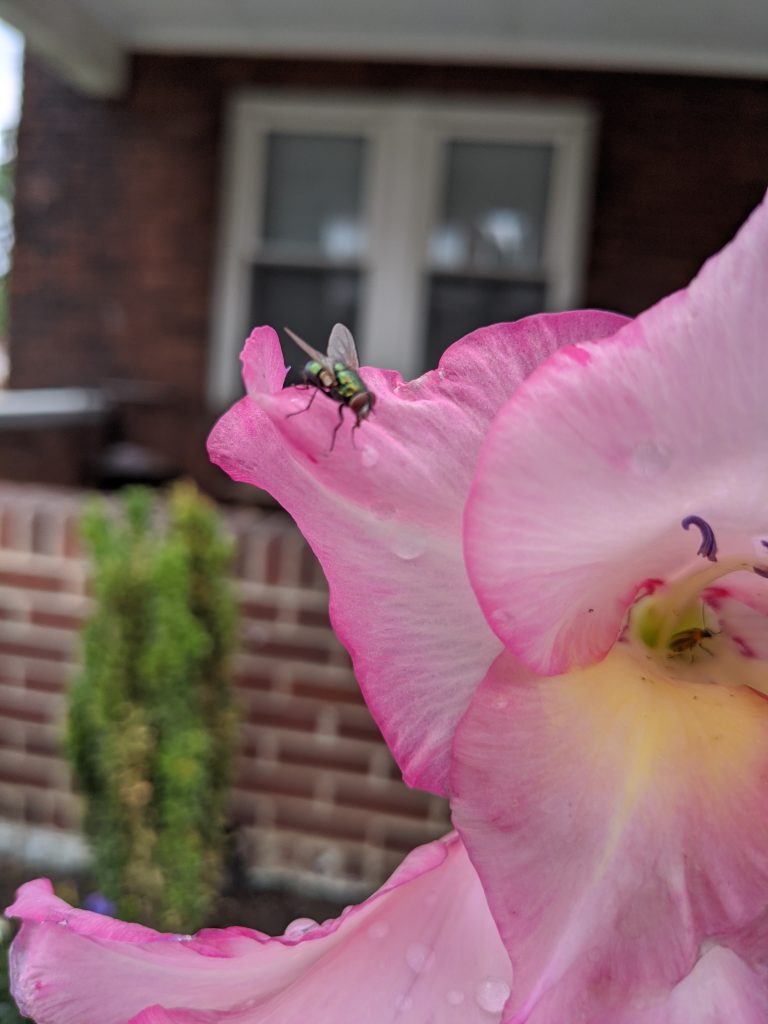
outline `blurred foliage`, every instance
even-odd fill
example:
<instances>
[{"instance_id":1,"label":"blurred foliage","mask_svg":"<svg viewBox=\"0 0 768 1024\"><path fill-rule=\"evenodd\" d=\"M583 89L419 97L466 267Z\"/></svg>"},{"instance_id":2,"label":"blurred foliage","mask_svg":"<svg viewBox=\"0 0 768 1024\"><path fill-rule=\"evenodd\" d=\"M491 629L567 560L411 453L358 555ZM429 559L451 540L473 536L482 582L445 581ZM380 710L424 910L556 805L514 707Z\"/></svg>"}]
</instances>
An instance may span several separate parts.
<instances>
[{"instance_id":1,"label":"blurred foliage","mask_svg":"<svg viewBox=\"0 0 768 1024\"><path fill-rule=\"evenodd\" d=\"M225 816L236 735L236 710L227 665L235 637L236 607L229 576L233 545L221 532L216 509L189 484L174 485L164 509L148 488L126 488L119 515L103 500L90 505L81 527L94 562L93 588L96 610L84 629L84 670L71 691L68 729L69 751L86 804L85 827L93 852L95 881L102 893L116 904L118 916L166 930L190 932L203 925L221 886L225 853Z\"/></svg>"},{"instance_id":2,"label":"blurred foliage","mask_svg":"<svg viewBox=\"0 0 768 1024\"><path fill-rule=\"evenodd\" d=\"M8 962L8 951L9 945L6 937L1 937L0 942L0 1024L21 1024L29 1019L21 1016L10 993Z\"/></svg>"},{"instance_id":3,"label":"blurred foliage","mask_svg":"<svg viewBox=\"0 0 768 1024\"><path fill-rule=\"evenodd\" d=\"M13 239L13 225L12 218L16 156L16 126L0 131L0 339L6 336L8 329L8 270Z\"/></svg>"}]
</instances>

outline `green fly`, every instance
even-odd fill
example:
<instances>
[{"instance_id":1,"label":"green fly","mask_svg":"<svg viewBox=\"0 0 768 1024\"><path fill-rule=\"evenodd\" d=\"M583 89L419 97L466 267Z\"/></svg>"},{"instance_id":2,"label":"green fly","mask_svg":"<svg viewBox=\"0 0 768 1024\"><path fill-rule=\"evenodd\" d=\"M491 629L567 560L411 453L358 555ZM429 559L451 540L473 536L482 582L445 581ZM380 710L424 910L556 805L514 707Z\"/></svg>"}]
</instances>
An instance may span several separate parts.
<instances>
[{"instance_id":1,"label":"green fly","mask_svg":"<svg viewBox=\"0 0 768 1024\"><path fill-rule=\"evenodd\" d=\"M330 333L326 356L320 353L289 329L285 328L287 334L310 358L303 370L304 385L315 389L307 405L302 409L287 415L292 416L308 411L320 391L339 404L339 419L333 432L330 451L333 451L337 434L343 423L344 408L348 407L355 415L354 431L373 410L376 397L367 387L358 373L359 364L355 343L351 333L344 325L336 324Z\"/></svg>"}]
</instances>

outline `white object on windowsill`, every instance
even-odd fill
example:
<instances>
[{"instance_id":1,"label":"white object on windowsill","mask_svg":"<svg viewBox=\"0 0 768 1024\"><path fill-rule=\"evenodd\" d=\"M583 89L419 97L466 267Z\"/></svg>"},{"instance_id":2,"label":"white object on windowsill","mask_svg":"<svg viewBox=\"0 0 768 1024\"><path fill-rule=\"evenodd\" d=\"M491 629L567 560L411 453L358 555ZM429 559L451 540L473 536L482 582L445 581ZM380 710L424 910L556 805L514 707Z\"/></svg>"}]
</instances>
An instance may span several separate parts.
<instances>
[{"instance_id":1,"label":"white object on windowsill","mask_svg":"<svg viewBox=\"0 0 768 1024\"><path fill-rule=\"evenodd\" d=\"M110 397L102 389L79 387L0 390L0 430L19 429L98 422L104 419L111 407Z\"/></svg>"}]
</instances>

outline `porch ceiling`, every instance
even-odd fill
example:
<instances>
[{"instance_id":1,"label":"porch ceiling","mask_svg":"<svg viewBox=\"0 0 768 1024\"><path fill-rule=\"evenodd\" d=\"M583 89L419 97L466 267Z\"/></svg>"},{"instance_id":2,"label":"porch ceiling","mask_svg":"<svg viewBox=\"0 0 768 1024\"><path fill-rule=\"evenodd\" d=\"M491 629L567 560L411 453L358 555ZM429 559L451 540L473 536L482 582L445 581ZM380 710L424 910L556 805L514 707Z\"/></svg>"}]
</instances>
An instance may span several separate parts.
<instances>
[{"instance_id":1,"label":"porch ceiling","mask_svg":"<svg viewBox=\"0 0 768 1024\"><path fill-rule=\"evenodd\" d=\"M27 34L29 46L43 51L78 84L90 87L66 68L80 60L101 69L102 87L90 91L114 92L124 73L124 56L130 52L153 51L197 53L387 58L609 69L684 72L701 74L768 77L768 3L764 0L665 0L664 4L629 0L415 0L343 0L0 0L0 14Z\"/></svg>"}]
</instances>

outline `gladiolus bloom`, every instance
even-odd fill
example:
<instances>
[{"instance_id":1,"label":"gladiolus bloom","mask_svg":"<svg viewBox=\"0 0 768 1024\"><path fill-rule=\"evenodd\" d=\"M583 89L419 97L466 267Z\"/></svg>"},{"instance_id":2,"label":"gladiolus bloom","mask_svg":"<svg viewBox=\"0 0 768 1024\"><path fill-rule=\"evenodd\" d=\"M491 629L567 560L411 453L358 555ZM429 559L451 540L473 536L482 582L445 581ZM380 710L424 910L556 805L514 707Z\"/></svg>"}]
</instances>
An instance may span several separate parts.
<instances>
[{"instance_id":1,"label":"gladiolus bloom","mask_svg":"<svg viewBox=\"0 0 768 1024\"><path fill-rule=\"evenodd\" d=\"M209 440L212 458L234 477L266 488L291 512L318 556L329 579L333 625L350 652L366 699L409 783L449 796L461 841L450 839L465 882L462 914L477 899L472 929L447 921L432 934L419 1005L401 1001L402 975L381 981L392 998L363 998L371 1024L499 1020L506 1024L764 1024L768 1016L768 405L768 206L762 205L730 246L707 264L691 286L632 321L595 312L545 315L477 331L447 350L438 369L408 384L390 371L360 371L377 404L352 441L348 424L329 451L339 407L323 396L300 416L306 398L282 387L284 369L277 336L267 327L254 330L242 355L247 395L218 424ZM238 990L219 1017L195 996L171 1006L164 990L140 1024L230 1020L294 1024L299 1006L316 1024L353 1024L349 1004L322 1001L334 974L312 969L300 942L272 983L269 1013L244 1005ZM442 969L480 933L486 957L494 921L509 960L487 969L489 999L453 1015ZM21 900L15 911L33 923L17 949L17 988L55 976L52 925ZM357 937L336 952L342 986L349 983L343 959L362 972L373 969ZM94 959L104 979L121 976L122 961L110 965L108 936ZM314 983L311 1002L289 1002L300 986ZM88 1020L54 1011L41 1024ZM161 963L151 943L145 965Z\"/></svg>"}]
</instances>

